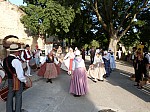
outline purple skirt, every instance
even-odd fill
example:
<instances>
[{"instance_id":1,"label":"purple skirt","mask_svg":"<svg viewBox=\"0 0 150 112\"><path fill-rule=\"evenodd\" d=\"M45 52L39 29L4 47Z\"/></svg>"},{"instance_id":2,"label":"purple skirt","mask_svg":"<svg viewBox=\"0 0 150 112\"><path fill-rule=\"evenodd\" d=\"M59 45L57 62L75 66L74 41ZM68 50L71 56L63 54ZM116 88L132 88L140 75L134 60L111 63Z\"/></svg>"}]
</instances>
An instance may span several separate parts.
<instances>
[{"instance_id":1,"label":"purple skirt","mask_svg":"<svg viewBox=\"0 0 150 112\"><path fill-rule=\"evenodd\" d=\"M78 68L73 71L73 76L70 82L70 91L69 92L76 95L85 95L86 94L88 90L87 83L87 73L85 68Z\"/></svg>"}]
</instances>

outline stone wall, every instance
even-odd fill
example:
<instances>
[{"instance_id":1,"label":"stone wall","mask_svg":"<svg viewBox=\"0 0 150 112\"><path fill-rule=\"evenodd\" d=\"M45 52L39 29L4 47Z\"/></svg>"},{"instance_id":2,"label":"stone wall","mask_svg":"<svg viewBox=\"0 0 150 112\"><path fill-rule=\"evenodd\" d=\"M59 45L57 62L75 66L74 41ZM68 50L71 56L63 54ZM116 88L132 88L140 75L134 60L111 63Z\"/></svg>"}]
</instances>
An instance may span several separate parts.
<instances>
[{"instance_id":1,"label":"stone wall","mask_svg":"<svg viewBox=\"0 0 150 112\"><path fill-rule=\"evenodd\" d=\"M30 38L25 31L24 25L20 22L20 18L24 15L23 11L20 10L18 6L14 5L7 1L1 0L0 1L0 49L2 49L3 41L4 38L9 35L13 35L18 37L20 42L24 44L27 44L32 45L33 42L31 41L33 40L31 36ZM5 54L3 53L4 52L0 53L0 55Z\"/></svg>"}]
</instances>

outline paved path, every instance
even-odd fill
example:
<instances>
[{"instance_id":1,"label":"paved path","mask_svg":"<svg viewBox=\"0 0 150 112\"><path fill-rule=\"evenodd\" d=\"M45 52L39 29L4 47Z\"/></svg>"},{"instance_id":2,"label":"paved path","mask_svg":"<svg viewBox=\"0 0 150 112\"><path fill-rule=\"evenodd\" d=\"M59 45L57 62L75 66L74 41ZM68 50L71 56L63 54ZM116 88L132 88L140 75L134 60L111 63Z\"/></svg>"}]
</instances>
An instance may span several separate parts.
<instances>
[{"instance_id":1,"label":"paved path","mask_svg":"<svg viewBox=\"0 0 150 112\"><path fill-rule=\"evenodd\" d=\"M129 76L133 73L133 70L131 66L122 62L117 62L117 70L116 70L112 72L110 77L104 80L106 81L102 82L99 82L95 83L89 79L88 78L89 93L85 96L79 97L75 97L68 93L69 90L70 76L67 75L65 71L62 71L62 73L58 78L54 79L52 84L48 83L47 84L45 79L39 77L34 73L32 78L33 82L33 87L27 90L23 93L23 108L27 110L29 111L27 112L97 112L104 109L111 109L117 112L150 112L150 94L144 90L140 90L133 86L134 82L130 80ZM5 103L1 101L0 102L0 112L5 112ZM86 61L86 65L88 66L88 61ZM107 111L110 112L112 111Z\"/></svg>"}]
</instances>

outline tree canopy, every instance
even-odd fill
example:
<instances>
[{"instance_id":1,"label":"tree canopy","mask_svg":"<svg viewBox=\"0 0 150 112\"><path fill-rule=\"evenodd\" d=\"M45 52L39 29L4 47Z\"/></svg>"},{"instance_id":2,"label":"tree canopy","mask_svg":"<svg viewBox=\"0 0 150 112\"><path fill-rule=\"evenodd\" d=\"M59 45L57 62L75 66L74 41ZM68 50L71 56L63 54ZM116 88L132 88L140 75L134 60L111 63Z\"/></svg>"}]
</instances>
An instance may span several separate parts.
<instances>
[{"instance_id":1,"label":"tree canopy","mask_svg":"<svg viewBox=\"0 0 150 112\"><path fill-rule=\"evenodd\" d=\"M69 28L68 28L73 21L75 17L75 13L77 13L77 7L73 8L75 6L69 5L63 5L62 6L63 2L62 3L56 0L25 0L24 2L28 3L27 4L27 6L23 6L21 7L22 9L26 14L21 20L22 22L29 31L33 34L45 34L54 35L59 32L62 31L64 31L66 34L69 30Z\"/></svg>"}]
</instances>

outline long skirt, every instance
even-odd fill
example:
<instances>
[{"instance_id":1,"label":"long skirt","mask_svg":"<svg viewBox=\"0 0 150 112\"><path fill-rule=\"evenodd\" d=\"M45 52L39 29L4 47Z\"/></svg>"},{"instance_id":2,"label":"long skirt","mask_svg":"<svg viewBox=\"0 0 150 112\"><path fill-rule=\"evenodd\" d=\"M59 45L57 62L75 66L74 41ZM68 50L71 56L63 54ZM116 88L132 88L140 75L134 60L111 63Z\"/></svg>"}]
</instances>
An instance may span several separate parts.
<instances>
[{"instance_id":1,"label":"long skirt","mask_svg":"<svg viewBox=\"0 0 150 112\"><path fill-rule=\"evenodd\" d=\"M73 59L70 59L69 67L69 71L73 71L72 70Z\"/></svg>"},{"instance_id":2,"label":"long skirt","mask_svg":"<svg viewBox=\"0 0 150 112\"><path fill-rule=\"evenodd\" d=\"M95 69L95 73L94 73L97 79L103 80L103 75L107 74L106 73L105 68L103 67L96 67Z\"/></svg>"},{"instance_id":3,"label":"long skirt","mask_svg":"<svg viewBox=\"0 0 150 112\"><path fill-rule=\"evenodd\" d=\"M44 74L44 78L51 79L52 78L56 78L58 76L57 69L54 63L46 63L46 70Z\"/></svg>"},{"instance_id":4,"label":"long skirt","mask_svg":"<svg viewBox=\"0 0 150 112\"><path fill-rule=\"evenodd\" d=\"M88 77L92 78L97 79L103 80L103 75L107 74L106 73L105 69L102 65L101 67L95 67L93 68L89 67L88 73Z\"/></svg>"},{"instance_id":5,"label":"long skirt","mask_svg":"<svg viewBox=\"0 0 150 112\"><path fill-rule=\"evenodd\" d=\"M88 90L87 83L87 76L86 69L84 68L78 68L73 71L73 76L70 82L70 91L69 92L76 95L85 95L86 94Z\"/></svg>"}]
</instances>

